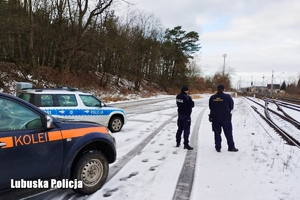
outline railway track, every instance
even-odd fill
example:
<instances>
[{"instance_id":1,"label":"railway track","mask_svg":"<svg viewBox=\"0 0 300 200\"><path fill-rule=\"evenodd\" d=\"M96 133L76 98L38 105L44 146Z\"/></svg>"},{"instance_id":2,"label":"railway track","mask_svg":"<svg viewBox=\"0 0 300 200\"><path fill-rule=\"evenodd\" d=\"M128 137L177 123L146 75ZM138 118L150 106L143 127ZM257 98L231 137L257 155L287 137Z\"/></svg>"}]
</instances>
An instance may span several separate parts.
<instances>
[{"instance_id":1,"label":"railway track","mask_svg":"<svg viewBox=\"0 0 300 200\"><path fill-rule=\"evenodd\" d=\"M300 129L300 122L295 119L285 112L277 101L273 101L273 103L278 107L276 108L284 114L285 115L280 117L282 118L294 125L297 129ZM292 109L298 111L300 111L300 109L297 109L293 107L289 106L288 107L284 104L283 106L287 108ZM273 112L276 114L279 114L275 112Z\"/></svg>"},{"instance_id":2,"label":"railway track","mask_svg":"<svg viewBox=\"0 0 300 200\"><path fill-rule=\"evenodd\" d=\"M278 97L277 99L282 101L291 103L295 104L300 105L300 99L290 98Z\"/></svg>"},{"instance_id":3,"label":"railway track","mask_svg":"<svg viewBox=\"0 0 300 200\"><path fill-rule=\"evenodd\" d=\"M300 112L300 106L291 104L289 103L284 102L276 100L272 100L275 102L279 105L286 108L294 110Z\"/></svg>"},{"instance_id":4,"label":"railway track","mask_svg":"<svg viewBox=\"0 0 300 200\"><path fill-rule=\"evenodd\" d=\"M295 104L300 105L300 100L299 98L295 98L281 97L277 97L269 98L265 95L257 94L255 94L255 96L260 98L263 99L272 99L279 100L283 102L286 102Z\"/></svg>"},{"instance_id":5,"label":"railway track","mask_svg":"<svg viewBox=\"0 0 300 200\"><path fill-rule=\"evenodd\" d=\"M265 105L263 105L255 101L250 98L246 97L249 100L255 103L260 106L264 109L264 114L263 114L254 106L253 105L251 106L258 114L260 116L280 135L289 145L292 145L297 147L300 148L300 144L299 140L295 139L292 135L279 126L278 127L277 123L272 120L270 113L271 113L275 115L288 122L294 126L298 129L300 128L300 123L291 117L289 115L289 117L276 112L267 107L269 103L270 103L268 99L265 99Z\"/></svg>"}]
</instances>

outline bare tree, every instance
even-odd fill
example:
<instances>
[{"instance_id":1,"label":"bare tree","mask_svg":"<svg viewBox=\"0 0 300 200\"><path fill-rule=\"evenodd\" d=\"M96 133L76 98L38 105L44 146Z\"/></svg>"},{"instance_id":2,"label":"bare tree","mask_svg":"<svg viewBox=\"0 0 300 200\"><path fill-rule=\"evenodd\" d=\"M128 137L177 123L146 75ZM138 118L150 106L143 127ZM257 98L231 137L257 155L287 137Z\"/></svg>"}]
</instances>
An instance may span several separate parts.
<instances>
[{"instance_id":1,"label":"bare tree","mask_svg":"<svg viewBox=\"0 0 300 200\"><path fill-rule=\"evenodd\" d=\"M56 76L57 84L62 85L74 82L74 77L83 73L97 74L99 78L98 82L100 86L105 86L111 82L119 86L121 78L125 78L134 82L134 89L139 90L144 80L164 86L176 87L180 85L197 82L197 77L196 63L190 63L194 52L201 48L198 43L198 33L192 32L186 33L180 26L163 31L158 20L153 15L149 15L142 12L134 12L125 18L125 22L121 22L120 18L116 16L112 8L113 0L101 0L97 2L86 0L27 0L23 1L17 0L0 1L0 59L16 63L21 67L25 67L35 72L37 79L43 79L45 71L39 68L47 66L60 71Z\"/></svg>"}]
</instances>

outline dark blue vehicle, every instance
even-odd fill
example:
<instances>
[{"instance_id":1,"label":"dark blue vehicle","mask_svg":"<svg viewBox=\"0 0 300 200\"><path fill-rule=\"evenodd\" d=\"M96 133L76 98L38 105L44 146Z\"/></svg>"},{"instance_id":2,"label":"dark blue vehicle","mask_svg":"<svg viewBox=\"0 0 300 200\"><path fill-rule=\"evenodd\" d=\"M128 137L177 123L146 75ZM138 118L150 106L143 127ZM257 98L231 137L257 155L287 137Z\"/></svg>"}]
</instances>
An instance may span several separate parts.
<instances>
[{"instance_id":1,"label":"dark blue vehicle","mask_svg":"<svg viewBox=\"0 0 300 200\"><path fill-rule=\"evenodd\" d=\"M115 139L106 127L96 123L83 121L78 121L63 119L58 120L35 106L23 100L8 94L0 93L0 156L1 160L0 169L0 192L13 188L20 188L20 180L25 181L25 186L29 187L41 180L54 180L68 182L74 184L64 185L63 188L71 188L76 192L82 194L89 194L93 193L101 188L107 179L109 168L108 164L113 163L116 159L116 152ZM51 183L42 185L46 187L51 187ZM72 187L77 183L82 183L82 187L79 185ZM41 185L33 185L39 188Z\"/></svg>"}]
</instances>

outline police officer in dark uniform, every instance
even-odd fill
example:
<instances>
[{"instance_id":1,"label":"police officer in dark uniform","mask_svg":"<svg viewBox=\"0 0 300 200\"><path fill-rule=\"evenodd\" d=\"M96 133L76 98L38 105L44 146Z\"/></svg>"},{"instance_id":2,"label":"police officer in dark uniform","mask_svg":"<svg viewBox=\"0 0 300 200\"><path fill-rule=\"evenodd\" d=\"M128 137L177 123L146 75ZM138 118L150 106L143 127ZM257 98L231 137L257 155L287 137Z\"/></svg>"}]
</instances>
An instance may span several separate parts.
<instances>
[{"instance_id":1,"label":"police officer in dark uniform","mask_svg":"<svg viewBox=\"0 0 300 200\"><path fill-rule=\"evenodd\" d=\"M233 100L229 94L225 94L224 91L225 88L223 84L219 84L217 88L217 93L211 96L209 100L209 104L210 112L209 119L212 123L212 128L214 132L215 146L216 151L219 152L221 151L221 140L222 142L221 135L221 128L223 128L224 133L227 140L228 150L228 151L237 152L238 150L235 146L232 133L231 112L234 108L234 104Z\"/></svg>"},{"instance_id":2,"label":"police officer in dark uniform","mask_svg":"<svg viewBox=\"0 0 300 200\"><path fill-rule=\"evenodd\" d=\"M181 93L176 96L176 102L178 109L178 122L177 120L178 129L176 135L176 140L177 144L176 147L179 147L180 145L182 132L184 132L184 149L191 150L193 149L189 144L190 127L191 123L191 117L192 109L194 106L194 102L191 97L187 94L188 92L188 88L187 86L183 86L181 90Z\"/></svg>"}]
</instances>

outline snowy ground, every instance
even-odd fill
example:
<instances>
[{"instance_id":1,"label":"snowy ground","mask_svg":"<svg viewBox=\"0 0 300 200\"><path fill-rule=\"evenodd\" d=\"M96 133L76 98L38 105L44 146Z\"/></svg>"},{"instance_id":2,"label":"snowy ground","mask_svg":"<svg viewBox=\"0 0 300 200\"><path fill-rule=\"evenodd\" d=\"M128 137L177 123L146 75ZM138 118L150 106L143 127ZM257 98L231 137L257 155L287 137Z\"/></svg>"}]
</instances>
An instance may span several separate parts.
<instances>
[{"instance_id":1,"label":"snowy ground","mask_svg":"<svg viewBox=\"0 0 300 200\"><path fill-rule=\"evenodd\" d=\"M239 148L239 153L234 153L226 152L225 148L221 154L215 153L212 148L212 144L208 141L213 139L212 135L204 134L210 130L210 125L205 119L202 121L201 128L199 132L200 136L199 154L197 162L195 180L191 199L206 199L215 200L219 199L226 200L234 199L253 200L264 200L269 199L292 200L300 199L299 187L300 167L299 158L300 160L300 149L286 145L280 137L264 122L256 114L242 98L235 98L235 108L233 112L233 118L234 136L237 148ZM226 147L226 144L224 140L222 145Z\"/></svg>"},{"instance_id":2,"label":"snowy ground","mask_svg":"<svg viewBox=\"0 0 300 200\"><path fill-rule=\"evenodd\" d=\"M110 172L109 179L102 189L92 195L83 197L74 196L70 199L80 199L97 200L102 199L113 200L153 200L184 199L174 193L180 194L180 188L187 187L191 189L190 197L185 199L195 200L203 199L210 200L291 200L300 200L299 188L300 182L300 149L285 144L281 137L260 118L251 107L252 103L241 97L234 98L235 106L233 113L233 119L234 139L239 152L228 152L225 138L223 134L222 153L215 152L213 134L208 117L208 99L210 95L200 94L201 98L194 98L195 104L192 115L191 136L191 144L195 150L187 152L182 146L176 148L175 135L177 128L176 122L177 111L175 101L175 96L166 96L156 98L159 102L148 103L142 106L137 104L133 107L120 103L128 114L128 122L120 133L113 133L116 138L118 157L116 162L110 166ZM62 191L51 194L46 194L30 199L68 199L69 191ZM182 171L182 167L194 168L194 174L188 174ZM300 120L299 113L292 112L296 119ZM186 180L181 176L186 176Z\"/></svg>"},{"instance_id":3,"label":"snowy ground","mask_svg":"<svg viewBox=\"0 0 300 200\"><path fill-rule=\"evenodd\" d=\"M198 134L197 145L191 140L191 145L196 147L197 155L195 172L190 200L202 199L217 200L247 199L252 200L280 199L285 200L293 200L300 199L299 187L300 167L300 150L294 147L288 146L253 110L250 106L251 102L246 102L244 98L234 98L235 106L233 114L234 139L239 153L228 152L225 138L223 136L223 148L221 153L217 153L214 149L213 133L207 117L209 110L207 108L209 95L202 95L201 99L194 99L196 104L192 116L193 120L191 133ZM161 199L172 199L185 157L187 151L182 148L175 148L176 117L172 118L176 113L175 106L169 109L168 105L174 105L174 100L153 104L162 108L157 111L129 117L129 122L120 133L115 134L118 144L119 159L123 157L133 147L139 143L139 139L155 130L165 121L172 117L171 123L167 124L145 147L112 178L106 183L102 189L88 198L91 200L103 198L108 199L152 200ZM194 130L196 119L204 108L205 110L198 130Z\"/></svg>"}]
</instances>

